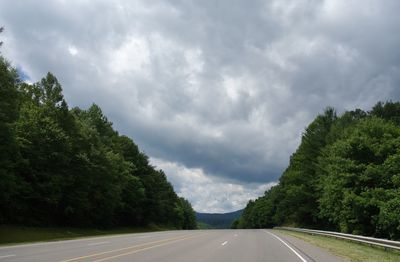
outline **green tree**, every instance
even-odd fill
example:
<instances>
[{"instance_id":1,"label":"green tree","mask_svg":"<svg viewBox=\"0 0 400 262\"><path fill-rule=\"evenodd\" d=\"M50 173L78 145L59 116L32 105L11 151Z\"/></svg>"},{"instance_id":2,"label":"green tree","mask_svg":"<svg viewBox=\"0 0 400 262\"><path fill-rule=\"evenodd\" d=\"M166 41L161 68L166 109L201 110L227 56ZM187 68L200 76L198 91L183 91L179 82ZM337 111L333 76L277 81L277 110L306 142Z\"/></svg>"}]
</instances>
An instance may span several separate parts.
<instances>
[{"instance_id":1,"label":"green tree","mask_svg":"<svg viewBox=\"0 0 400 262\"><path fill-rule=\"evenodd\" d=\"M327 108L323 115L318 115L314 121L307 127L302 137L301 143L298 149L291 157L289 166L280 179L279 184L282 198L279 202L276 210L275 221L280 224L284 223L289 224L293 224L303 226L309 226L318 223L318 205L317 201L318 197L317 190L318 176L317 178L318 158L322 149L326 146L327 142L326 140L331 127L337 118L335 111L331 108Z\"/></svg>"},{"instance_id":2,"label":"green tree","mask_svg":"<svg viewBox=\"0 0 400 262\"><path fill-rule=\"evenodd\" d=\"M175 208L174 212L177 218L175 220L175 226L180 229L193 229L197 228L196 219L195 213L189 202L185 199L181 197L179 197L178 201Z\"/></svg>"},{"instance_id":3,"label":"green tree","mask_svg":"<svg viewBox=\"0 0 400 262\"><path fill-rule=\"evenodd\" d=\"M381 102L378 102L373 108L370 113L370 115L394 122L395 124L400 125L400 102L395 102L389 101L385 103Z\"/></svg>"},{"instance_id":4,"label":"green tree","mask_svg":"<svg viewBox=\"0 0 400 262\"><path fill-rule=\"evenodd\" d=\"M159 171L150 165L148 158L129 137L119 135L98 105L94 104L87 110L77 108L69 109L62 93L62 88L56 77L49 73L36 84L21 83L17 73L4 58L0 56L0 224L7 223L42 226L85 226L96 227L157 225L188 229L196 228L194 211L188 201L178 197L163 171Z\"/></svg>"},{"instance_id":5,"label":"green tree","mask_svg":"<svg viewBox=\"0 0 400 262\"><path fill-rule=\"evenodd\" d=\"M324 174L321 183L323 193L319 201L321 216L325 218L338 227L340 231L345 232L372 235L376 235L381 205L390 199L387 189L395 188L392 180L394 168L398 169L398 165L394 163L392 159L397 154L400 147L400 129L393 124L381 119L372 117L361 121L356 125L346 130L344 137L326 149L324 157L320 159Z\"/></svg>"},{"instance_id":6,"label":"green tree","mask_svg":"<svg viewBox=\"0 0 400 262\"><path fill-rule=\"evenodd\" d=\"M57 216L58 205L62 194L62 180L69 166L69 160L68 156L71 149L68 134L63 127L65 124L63 116L68 113L68 109L61 92L61 87L53 75L49 74L38 83L32 86L24 84L22 92L25 97L21 106L19 118L15 125L16 135L19 142L20 153L24 163L19 165L18 175L27 187L19 193L19 198L24 199L19 206L21 208L21 212L18 217L24 221L28 219L29 223L39 225L56 223L55 219ZM38 210L29 216L30 208L34 206Z\"/></svg>"},{"instance_id":7,"label":"green tree","mask_svg":"<svg viewBox=\"0 0 400 262\"><path fill-rule=\"evenodd\" d=\"M0 211L0 223L10 218L11 214L13 211L14 199L19 189L20 182L19 181L15 174L17 166L20 160L18 152L18 144L16 140L14 129L15 122L19 116L19 109L20 101L17 89L19 84L19 80L16 72L3 57L0 56Z\"/></svg>"}]
</instances>

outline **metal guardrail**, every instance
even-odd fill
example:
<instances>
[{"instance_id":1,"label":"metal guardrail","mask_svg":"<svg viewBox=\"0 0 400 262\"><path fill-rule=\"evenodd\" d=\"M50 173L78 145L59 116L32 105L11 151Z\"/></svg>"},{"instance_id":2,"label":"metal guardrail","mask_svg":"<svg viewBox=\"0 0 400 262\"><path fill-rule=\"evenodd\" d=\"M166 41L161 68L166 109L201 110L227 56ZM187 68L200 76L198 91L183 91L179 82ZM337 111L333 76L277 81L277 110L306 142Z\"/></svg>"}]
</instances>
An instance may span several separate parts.
<instances>
[{"instance_id":1,"label":"metal guardrail","mask_svg":"<svg viewBox=\"0 0 400 262\"><path fill-rule=\"evenodd\" d=\"M338 238L360 243L367 244L374 246L378 246L380 247L392 249L400 251L400 242L396 241L389 240L370 237L341 233L329 231L315 230L299 228L283 227L276 227L273 229L278 229L291 231L307 233L309 234L320 235Z\"/></svg>"}]
</instances>

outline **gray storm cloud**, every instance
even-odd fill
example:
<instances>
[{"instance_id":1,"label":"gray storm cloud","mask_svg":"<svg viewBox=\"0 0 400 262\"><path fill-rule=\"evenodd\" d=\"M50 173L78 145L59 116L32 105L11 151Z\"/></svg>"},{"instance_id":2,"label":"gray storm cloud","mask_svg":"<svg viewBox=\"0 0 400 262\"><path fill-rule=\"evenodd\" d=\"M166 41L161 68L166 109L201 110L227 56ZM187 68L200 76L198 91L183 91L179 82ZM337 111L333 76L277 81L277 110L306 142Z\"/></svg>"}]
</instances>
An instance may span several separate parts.
<instances>
[{"instance_id":1,"label":"gray storm cloud","mask_svg":"<svg viewBox=\"0 0 400 262\"><path fill-rule=\"evenodd\" d=\"M0 1L0 24L4 26L2 53L35 82L48 71L55 73L63 85L65 95L71 106L88 107L93 101L99 104L118 130L134 139L144 151L162 167L168 167L170 178L180 194L189 198L199 210L231 210L242 207L246 201L236 201L240 196L247 200L256 196L249 191L261 193L278 179L299 142L304 127L327 106L333 106L339 110L359 108L368 109L379 100L398 100L400 96L400 33L399 1L360 0L302 1L227 1L220 1L113 1L29 1ZM185 183L180 183L193 169L208 178L199 182L197 191ZM214 200L205 197L204 190L213 183L231 185L227 196L220 187L213 187Z\"/></svg>"}]
</instances>

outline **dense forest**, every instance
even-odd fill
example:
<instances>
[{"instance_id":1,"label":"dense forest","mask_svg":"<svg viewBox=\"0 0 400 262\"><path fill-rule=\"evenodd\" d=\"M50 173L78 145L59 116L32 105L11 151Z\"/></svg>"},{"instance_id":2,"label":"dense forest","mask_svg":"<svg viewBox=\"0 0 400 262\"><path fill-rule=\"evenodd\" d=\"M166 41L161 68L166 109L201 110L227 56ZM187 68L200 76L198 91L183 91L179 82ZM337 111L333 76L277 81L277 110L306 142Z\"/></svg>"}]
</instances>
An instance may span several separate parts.
<instances>
[{"instance_id":1,"label":"dense forest","mask_svg":"<svg viewBox=\"0 0 400 262\"><path fill-rule=\"evenodd\" d=\"M172 228L191 229L196 227L195 214L189 202L177 196L162 170L157 170L149 164L148 158L131 139L118 133L97 105L93 104L89 109L69 108L63 96L61 85L50 72L39 83L31 84L23 82L16 71L4 58L0 56L0 224L43 226L111 227L122 226L140 227L153 224Z\"/></svg>"},{"instance_id":2,"label":"dense forest","mask_svg":"<svg viewBox=\"0 0 400 262\"><path fill-rule=\"evenodd\" d=\"M328 108L309 125L303 134L300 145L296 151L291 157L289 165L281 177L278 184L266 192L264 196L248 203L241 218L233 223L232 228L262 228L283 225L322 229L394 239L400 239L400 102L379 102L368 113L361 110L348 111L338 116L333 108Z\"/></svg>"}]
</instances>

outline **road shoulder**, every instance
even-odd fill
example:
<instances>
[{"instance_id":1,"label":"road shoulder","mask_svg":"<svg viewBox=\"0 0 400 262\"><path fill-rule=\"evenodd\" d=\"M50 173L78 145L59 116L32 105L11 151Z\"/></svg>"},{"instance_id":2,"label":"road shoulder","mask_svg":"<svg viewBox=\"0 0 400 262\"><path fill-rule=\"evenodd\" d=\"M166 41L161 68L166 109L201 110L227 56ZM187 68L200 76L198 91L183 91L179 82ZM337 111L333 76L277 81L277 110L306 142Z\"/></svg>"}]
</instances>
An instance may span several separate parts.
<instances>
[{"instance_id":1,"label":"road shoulder","mask_svg":"<svg viewBox=\"0 0 400 262\"><path fill-rule=\"evenodd\" d=\"M344 258L339 257L329 251L309 243L303 240L285 233L281 231L275 230L267 230L270 232L278 236L293 248L297 251L308 261L313 261L336 262L341 262L345 261Z\"/></svg>"}]
</instances>

